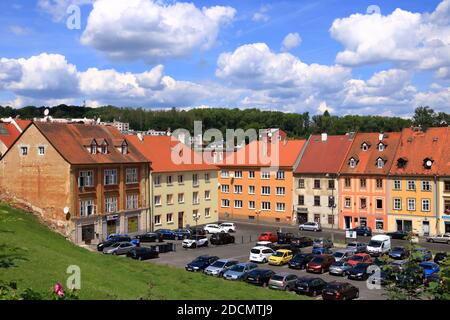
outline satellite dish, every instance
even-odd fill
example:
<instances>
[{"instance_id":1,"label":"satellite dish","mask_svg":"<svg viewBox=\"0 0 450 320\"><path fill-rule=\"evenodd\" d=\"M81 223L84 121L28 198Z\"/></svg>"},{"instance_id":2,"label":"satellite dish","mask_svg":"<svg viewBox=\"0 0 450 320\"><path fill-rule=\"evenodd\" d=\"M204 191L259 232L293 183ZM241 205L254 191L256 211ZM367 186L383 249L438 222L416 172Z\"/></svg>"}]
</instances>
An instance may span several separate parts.
<instances>
[{"instance_id":1,"label":"satellite dish","mask_svg":"<svg viewBox=\"0 0 450 320\"><path fill-rule=\"evenodd\" d=\"M44 111L44 115L47 116L48 116L50 111L48 110L50 109L45 109Z\"/></svg>"},{"instance_id":2,"label":"satellite dish","mask_svg":"<svg viewBox=\"0 0 450 320\"><path fill-rule=\"evenodd\" d=\"M430 160L426 161L426 165L427 167L431 167L432 166L432 162L433 161Z\"/></svg>"},{"instance_id":3,"label":"satellite dish","mask_svg":"<svg viewBox=\"0 0 450 320\"><path fill-rule=\"evenodd\" d=\"M63 210L64 214L66 214L66 216L69 212L69 208L67 207L66 206Z\"/></svg>"}]
</instances>

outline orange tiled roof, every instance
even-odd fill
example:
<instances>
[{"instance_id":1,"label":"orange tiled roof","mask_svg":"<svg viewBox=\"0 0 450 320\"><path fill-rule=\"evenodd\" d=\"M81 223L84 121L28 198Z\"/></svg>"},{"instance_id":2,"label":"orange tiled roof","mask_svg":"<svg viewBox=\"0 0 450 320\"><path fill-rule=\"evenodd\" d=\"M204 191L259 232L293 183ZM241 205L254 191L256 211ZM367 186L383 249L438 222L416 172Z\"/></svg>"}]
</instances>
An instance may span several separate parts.
<instances>
[{"instance_id":1,"label":"orange tiled roof","mask_svg":"<svg viewBox=\"0 0 450 320\"><path fill-rule=\"evenodd\" d=\"M187 146L175 139L169 136L144 136L142 141L135 135L128 135L127 138L128 142L139 150L146 158L152 162L152 170L155 172L166 172L189 171L198 171L217 170L217 167L205 161L202 156L202 153L193 151Z\"/></svg>"},{"instance_id":2,"label":"orange tiled roof","mask_svg":"<svg viewBox=\"0 0 450 320\"><path fill-rule=\"evenodd\" d=\"M390 132L384 134L381 141L379 133L357 133L342 165L340 172L343 174L362 174L383 175L387 175L391 167L400 138L400 133L396 132ZM351 168L349 164L351 157L357 160L356 168ZM384 161L384 165L381 169L377 167L377 159L381 157ZM385 146L384 151L379 151L378 146L382 142ZM369 147L367 151L362 150L362 146L365 142Z\"/></svg>"},{"instance_id":3,"label":"orange tiled roof","mask_svg":"<svg viewBox=\"0 0 450 320\"><path fill-rule=\"evenodd\" d=\"M438 174L441 176L450 176L450 125L448 128L447 126L446 140L443 145L444 146L442 152L441 160L438 167Z\"/></svg>"},{"instance_id":4,"label":"orange tiled roof","mask_svg":"<svg viewBox=\"0 0 450 320\"><path fill-rule=\"evenodd\" d=\"M10 122L0 122L0 126L2 130L0 130L0 141L5 145L7 149L9 149L19 137L20 135L26 128L31 122L32 121L14 119L13 122L14 120L19 127L21 129L19 130L14 123Z\"/></svg>"},{"instance_id":5,"label":"orange tiled roof","mask_svg":"<svg viewBox=\"0 0 450 320\"><path fill-rule=\"evenodd\" d=\"M440 170L445 171L447 170L444 165L450 151L448 144L448 127L442 127L440 128L430 128L426 131L416 130L409 128L403 129L399 146L395 155L395 159L390 171L390 175L425 175L430 176L438 174ZM397 161L401 158L407 160L406 164L403 168L398 166ZM424 166L424 162L427 158L433 162L430 170Z\"/></svg>"}]
</instances>

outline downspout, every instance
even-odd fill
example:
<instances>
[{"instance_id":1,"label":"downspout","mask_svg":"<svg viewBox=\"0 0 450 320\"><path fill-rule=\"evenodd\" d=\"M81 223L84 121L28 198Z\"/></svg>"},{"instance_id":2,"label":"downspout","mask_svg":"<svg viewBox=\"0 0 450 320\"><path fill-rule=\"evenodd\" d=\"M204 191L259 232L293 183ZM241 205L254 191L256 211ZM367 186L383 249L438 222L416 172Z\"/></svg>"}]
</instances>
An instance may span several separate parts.
<instances>
[{"instance_id":1,"label":"downspout","mask_svg":"<svg viewBox=\"0 0 450 320\"><path fill-rule=\"evenodd\" d=\"M434 179L434 196L435 206L434 206L436 222L436 235L441 234L440 231L439 210L440 210L439 194L439 184L437 180L437 176L435 174ZM431 233L430 231L430 236L435 236Z\"/></svg>"}]
</instances>

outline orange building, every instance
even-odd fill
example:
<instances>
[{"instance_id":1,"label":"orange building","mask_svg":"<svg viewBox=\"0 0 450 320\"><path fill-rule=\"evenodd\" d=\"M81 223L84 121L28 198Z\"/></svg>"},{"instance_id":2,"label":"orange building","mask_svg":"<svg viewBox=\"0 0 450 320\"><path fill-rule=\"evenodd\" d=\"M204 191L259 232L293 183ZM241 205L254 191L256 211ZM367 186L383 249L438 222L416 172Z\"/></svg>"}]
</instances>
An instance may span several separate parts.
<instances>
[{"instance_id":1,"label":"orange building","mask_svg":"<svg viewBox=\"0 0 450 320\"><path fill-rule=\"evenodd\" d=\"M226 219L250 220L282 223L292 223L296 221L293 217L293 168L299 160L305 141L297 140L276 139L270 142L254 141L237 151L226 157L219 166L219 218Z\"/></svg>"},{"instance_id":2,"label":"orange building","mask_svg":"<svg viewBox=\"0 0 450 320\"><path fill-rule=\"evenodd\" d=\"M355 137L346 159L341 167L339 183L340 197L339 205L340 209L340 229L347 229L359 226L367 226L371 228L375 231L388 231L388 225L387 209L388 205L388 188L387 177L392 164L394 157L400 138L400 133L387 133L383 134L373 133L358 133Z\"/></svg>"}]
</instances>

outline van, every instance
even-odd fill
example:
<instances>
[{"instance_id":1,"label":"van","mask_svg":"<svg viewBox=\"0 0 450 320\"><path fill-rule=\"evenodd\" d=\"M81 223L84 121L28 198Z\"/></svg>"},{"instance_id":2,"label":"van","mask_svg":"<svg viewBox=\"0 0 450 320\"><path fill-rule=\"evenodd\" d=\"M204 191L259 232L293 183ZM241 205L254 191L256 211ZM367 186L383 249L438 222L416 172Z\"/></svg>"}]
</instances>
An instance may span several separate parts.
<instances>
[{"instance_id":1,"label":"van","mask_svg":"<svg viewBox=\"0 0 450 320\"><path fill-rule=\"evenodd\" d=\"M367 246L367 252L372 255L377 256L375 255L379 255L390 252L391 247L391 239L389 236L385 235L377 235L372 237Z\"/></svg>"}]
</instances>

